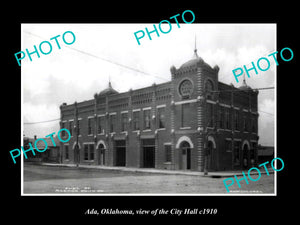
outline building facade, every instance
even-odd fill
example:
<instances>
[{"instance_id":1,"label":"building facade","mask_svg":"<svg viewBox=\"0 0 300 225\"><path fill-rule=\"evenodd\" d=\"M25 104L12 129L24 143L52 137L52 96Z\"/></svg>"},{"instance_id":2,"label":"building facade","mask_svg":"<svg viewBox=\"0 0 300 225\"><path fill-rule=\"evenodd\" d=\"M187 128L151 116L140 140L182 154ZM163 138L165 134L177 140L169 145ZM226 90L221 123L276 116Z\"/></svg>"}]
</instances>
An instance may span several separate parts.
<instances>
[{"instance_id":1,"label":"building facade","mask_svg":"<svg viewBox=\"0 0 300 225\"><path fill-rule=\"evenodd\" d=\"M258 91L253 90L245 83L239 88L218 81L219 66L211 67L198 55L195 48L193 58L177 68L171 67L171 81L121 93L113 89L110 83L108 88L94 95L93 99L68 105L64 103L60 106L61 116L60 127L69 129L71 136L69 143L61 143L62 163L91 164L109 166L118 166L180 170L210 171L240 169L249 168L257 164L258 122L257 102L258 96Z\"/></svg>"}]
</instances>

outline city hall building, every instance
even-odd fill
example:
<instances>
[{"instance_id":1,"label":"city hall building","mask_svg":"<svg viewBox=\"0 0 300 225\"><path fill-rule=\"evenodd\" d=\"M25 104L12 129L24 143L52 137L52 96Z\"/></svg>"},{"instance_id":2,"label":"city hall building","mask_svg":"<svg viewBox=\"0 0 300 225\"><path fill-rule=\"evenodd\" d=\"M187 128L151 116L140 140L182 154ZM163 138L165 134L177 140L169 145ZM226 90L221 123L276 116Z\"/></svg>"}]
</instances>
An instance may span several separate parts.
<instances>
[{"instance_id":1,"label":"city hall building","mask_svg":"<svg viewBox=\"0 0 300 225\"><path fill-rule=\"evenodd\" d=\"M198 55L195 48L193 58L189 60L178 68L170 67L171 81L164 83L156 84L143 88L122 93L118 93L109 82L108 88L98 93L90 100L68 105L64 102L60 107L61 117L60 126L69 130L71 134L70 142L61 143L61 163L86 164L109 166L164 169L175 170L211 171L241 169L249 168L257 164L258 122L258 90L252 90L245 82L238 88L218 81L219 66L211 67Z\"/></svg>"}]
</instances>

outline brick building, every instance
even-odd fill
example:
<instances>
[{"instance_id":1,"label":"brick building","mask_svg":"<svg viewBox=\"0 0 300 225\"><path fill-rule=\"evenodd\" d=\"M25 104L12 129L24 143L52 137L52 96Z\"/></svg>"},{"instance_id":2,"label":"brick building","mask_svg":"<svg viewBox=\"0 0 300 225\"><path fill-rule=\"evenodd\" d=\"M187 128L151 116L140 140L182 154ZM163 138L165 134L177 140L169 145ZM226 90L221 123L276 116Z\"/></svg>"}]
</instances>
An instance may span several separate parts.
<instances>
[{"instance_id":1,"label":"brick building","mask_svg":"<svg viewBox=\"0 0 300 225\"><path fill-rule=\"evenodd\" d=\"M219 66L211 67L198 55L195 48L193 58L177 68L171 67L171 81L121 93L113 89L110 82L107 89L95 94L93 99L68 105L64 103L60 106L61 114L60 127L69 129L72 137L68 143L61 143L61 154L63 163L71 163L150 168L205 171L241 169L252 167L257 164L258 121L257 102L258 91L253 90L245 83L239 88L218 81Z\"/></svg>"}]
</instances>

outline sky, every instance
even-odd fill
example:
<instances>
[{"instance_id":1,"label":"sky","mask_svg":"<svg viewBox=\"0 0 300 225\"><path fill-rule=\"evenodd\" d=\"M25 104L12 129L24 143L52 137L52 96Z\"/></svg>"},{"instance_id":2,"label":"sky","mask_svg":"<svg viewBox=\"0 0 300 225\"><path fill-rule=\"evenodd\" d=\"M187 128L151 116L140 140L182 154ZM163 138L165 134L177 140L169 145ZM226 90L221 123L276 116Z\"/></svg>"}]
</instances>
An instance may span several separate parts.
<instances>
[{"instance_id":1,"label":"sky","mask_svg":"<svg viewBox=\"0 0 300 225\"><path fill-rule=\"evenodd\" d=\"M47 55L40 54L40 58L35 54L31 54L32 62L27 56L21 61L22 91L22 107L23 135L30 137L43 137L59 130L59 120L43 123L27 124L31 123L59 119L60 115L59 106L63 103L72 104L76 101L78 102L92 99L94 95L107 87L110 79L113 88L120 92L125 92L131 89L136 89L165 82L171 80L170 68L173 64L177 68L192 58L195 46L195 36L198 55L212 67L219 65L219 81L239 87L242 83L242 76L237 83L232 73L233 69L246 65L249 69L252 62L256 63L259 58L266 57L270 60L271 65L269 70L255 74L254 71L250 72L250 78L246 77L246 84L253 88L276 87L276 65L273 59L267 55L276 51L276 24L186 24L182 22L179 29L173 22L171 31L166 34L160 33L159 38L154 32L150 41L147 35L140 40L140 46L135 39L134 32L153 28L153 24L41 24L22 24L21 29L22 41L20 51L34 52L34 45L39 46L42 41L49 41L52 45L52 52ZM261 90L258 95L259 125L259 144L266 145L274 145L274 123L276 102L275 89ZM72 31L76 38L74 44L68 45L63 42L62 35L67 31ZM55 41L49 39L58 35L58 39L61 49L57 47ZM69 34L65 34L66 42L71 42L73 37ZM42 44L45 52L49 50L47 44ZM169 27L162 27L164 31ZM261 67L266 66L262 62Z\"/></svg>"}]
</instances>

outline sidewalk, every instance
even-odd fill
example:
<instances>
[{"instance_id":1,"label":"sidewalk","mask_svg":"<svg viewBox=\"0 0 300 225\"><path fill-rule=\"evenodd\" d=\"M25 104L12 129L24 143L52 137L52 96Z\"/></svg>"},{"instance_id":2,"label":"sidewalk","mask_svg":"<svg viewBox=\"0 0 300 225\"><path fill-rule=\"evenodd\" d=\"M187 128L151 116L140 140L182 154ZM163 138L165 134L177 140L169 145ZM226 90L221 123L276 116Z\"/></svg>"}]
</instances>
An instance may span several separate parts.
<instances>
[{"instance_id":1,"label":"sidewalk","mask_svg":"<svg viewBox=\"0 0 300 225\"><path fill-rule=\"evenodd\" d=\"M234 175L239 176L243 176L242 171L241 170L229 171L216 171L210 172L209 171L207 175L204 175L204 172L193 171L173 170L166 170L151 168L143 168L121 167L113 167L109 166L93 165L79 165L78 168L92 169L107 170L124 171L128 172L145 173L163 174L178 175L200 176L207 177L215 178L228 177L234 177ZM63 167L67 167L76 168L76 164L64 164L50 163L46 163L42 162L44 163L40 163L40 165L49 166ZM261 175L262 174L266 174L266 172L264 168L260 168ZM273 174L274 172L272 168L268 168L268 173ZM255 175L258 174L256 171L251 171L251 175ZM248 171L249 170L244 170L244 173L247 175Z\"/></svg>"}]
</instances>

